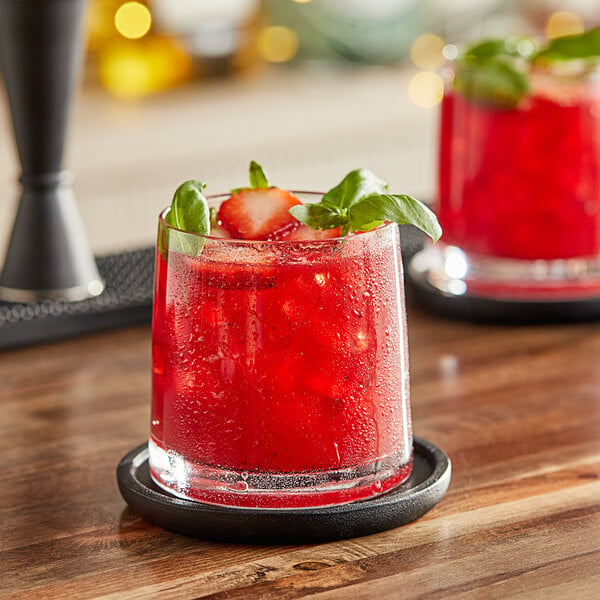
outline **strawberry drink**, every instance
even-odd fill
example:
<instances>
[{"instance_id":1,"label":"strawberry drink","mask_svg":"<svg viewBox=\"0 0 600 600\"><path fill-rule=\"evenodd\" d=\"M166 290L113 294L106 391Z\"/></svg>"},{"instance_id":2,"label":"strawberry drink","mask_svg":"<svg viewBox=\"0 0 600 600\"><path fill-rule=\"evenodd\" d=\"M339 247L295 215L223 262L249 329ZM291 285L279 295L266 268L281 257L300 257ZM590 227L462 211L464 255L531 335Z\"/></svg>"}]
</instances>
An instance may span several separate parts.
<instances>
[{"instance_id":1,"label":"strawberry drink","mask_svg":"<svg viewBox=\"0 0 600 600\"><path fill-rule=\"evenodd\" d=\"M453 288L478 295L519 299L564 300L599 294L600 288L600 88L598 64L600 57L600 28L581 34L553 40L541 47L529 39L486 40L467 49L454 63L441 111L438 199L439 218L444 228L444 241L429 254L432 265L430 279L447 293Z\"/></svg>"},{"instance_id":2,"label":"strawberry drink","mask_svg":"<svg viewBox=\"0 0 600 600\"><path fill-rule=\"evenodd\" d=\"M444 227L444 241L475 253L511 258L531 260L598 256L600 252L600 85L596 82L562 81L542 75L534 78L532 94L515 108L509 110L479 103L455 92L448 93L443 100L442 115L439 196L439 214Z\"/></svg>"},{"instance_id":3,"label":"strawberry drink","mask_svg":"<svg viewBox=\"0 0 600 600\"><path fill-rule=\"evenodd\" d=\"M174 225L177 216L192 221L189 198L200 195L201 185L178 192L172 206L163 213L159 225L153 324L153 390L150 461L152 479L175 495L203 502L232 506L281 509L339 504L377 495L403 482L411 472L412 449L406 328L398 230L396 223L383 223L364 233L344 233L343 219L333 227L317 229L308 225L301 211L316 211L322 195L297 194L264 185L240 190L209 201L210 234L185 233Z\"/></svg>"}]
</instances>

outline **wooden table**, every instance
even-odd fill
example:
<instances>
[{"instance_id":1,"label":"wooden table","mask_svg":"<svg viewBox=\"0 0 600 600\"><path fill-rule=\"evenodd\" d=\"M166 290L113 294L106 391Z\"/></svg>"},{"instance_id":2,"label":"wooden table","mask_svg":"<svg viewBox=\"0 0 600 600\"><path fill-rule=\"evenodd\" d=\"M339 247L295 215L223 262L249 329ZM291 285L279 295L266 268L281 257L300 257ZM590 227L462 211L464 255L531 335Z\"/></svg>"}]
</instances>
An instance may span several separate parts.
<instances>
[{"instance_id":1,"label":"wooden table","mask_svg":"<svg viewBox=\"0 0 600 600\"><path fill-rule=\"evenodd\" d=\"M570 599L600 598L600 324L521 327L482 326L442 320L408 306L414 431L443 448L453 458L453 481L444 499L430 512L412 524L372 536L326 544L305 546L249 546L208 542L171 534L145 523L128 509L118 492L114 470L122 456L148 436L150 399L150 328L145 326L0 354L0 441L3 472L0 484L0 596L11 598L162 598L344 598L476 598Z\"/></svg>"}]
</instances>

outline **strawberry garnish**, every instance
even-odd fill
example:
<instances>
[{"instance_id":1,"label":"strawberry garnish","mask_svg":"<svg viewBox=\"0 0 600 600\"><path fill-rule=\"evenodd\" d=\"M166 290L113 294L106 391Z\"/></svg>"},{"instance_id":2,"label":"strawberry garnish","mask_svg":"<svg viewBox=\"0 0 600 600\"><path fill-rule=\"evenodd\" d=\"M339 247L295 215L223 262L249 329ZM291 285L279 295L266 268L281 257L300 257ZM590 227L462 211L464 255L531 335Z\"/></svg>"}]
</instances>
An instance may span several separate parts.
<instances>
[{"instance_id":1,"label":"strawberry garnish","mask_svg":"<svg viewBox=\"0 0 600 600\"><path fill-rule=\"evenodd\" d=\"M336 238L341 236L341 227L333 228L334 229L321 230L313 229L306 225L302 224L300 225L284 235L284 240L298 241L307 240L305 241L316 240L320 240Z\"/></svg>"},{"instance_id":2,"label":"strawberry garnish","mask_svg":"<svg viewBox=\"0 0 600 600\"><path fill-rule=\"evenodd\" d=\"M218 215L221 224L233 238L251 240L272 240L281 238L285 233L299 225L298 220L288 212L293 205L301 204L300 200L287 191L274 187L268 188L256 188L239 190L221 204Z\"/></svg>"}]
</instances>

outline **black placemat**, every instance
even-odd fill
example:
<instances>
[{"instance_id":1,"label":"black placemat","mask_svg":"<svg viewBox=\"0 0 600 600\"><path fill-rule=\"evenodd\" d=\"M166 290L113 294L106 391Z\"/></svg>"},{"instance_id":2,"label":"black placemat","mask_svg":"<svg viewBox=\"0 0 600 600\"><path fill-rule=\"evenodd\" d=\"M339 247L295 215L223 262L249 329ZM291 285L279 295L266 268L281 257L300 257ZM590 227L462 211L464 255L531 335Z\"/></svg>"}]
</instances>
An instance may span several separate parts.
<instances>
[{"instance_id":1,"label":"black placemat","mask_svg":"<svg viewBox=\"0 0 600 600\"><path fill-rule=\"evenodd\" d=\"M491 324L520 325L550 324L565 322L583 322L600 320L600 296L577 299L549 300L519 299L505 299L479 296L468 292L461 294L444 293L429 282L425 272L408 266L405 270L405 277L408 301L412 304L419 306L436 315L459 320ZM407 257L406 265L409 265L415 252Z\"/></svg>"},{"instance_id":2,"label":"black placemat","mask_svg":"<svg viewBox=\"0 0 600 600\"><path fill-rule=\"evenodd\" d=\"M10 348L60 339L128 325L150 322L152 311L154 256L154 248L138 250L104 256L97 259L99 271L106 283L106 289L100 296L76 302L70 302L62 300L25 303L12 303L0 301L0 349Z\"/></svg>"},{"instance_id":3,"label":"black placemat","mask_svg":"<svg viewBox=\"0 0 600 600\"><path fill-rule=\"evenodd\" d=\"M149 522L169 531L203 539L232 542L267 544L291 544L324 542L371 534L394 528L415 520L435 506L447 490L451 476L450 460L444 452L426 440L415 438L413 472L405 483L378 497L347 504L318 508L294 509L258 509L222 507L183 499L170 495L155 484L149 474L147 445L143 444L129 452L121 461L117 470L118 485L123 496L134 512Z\"/></svg>"}]
</instances>

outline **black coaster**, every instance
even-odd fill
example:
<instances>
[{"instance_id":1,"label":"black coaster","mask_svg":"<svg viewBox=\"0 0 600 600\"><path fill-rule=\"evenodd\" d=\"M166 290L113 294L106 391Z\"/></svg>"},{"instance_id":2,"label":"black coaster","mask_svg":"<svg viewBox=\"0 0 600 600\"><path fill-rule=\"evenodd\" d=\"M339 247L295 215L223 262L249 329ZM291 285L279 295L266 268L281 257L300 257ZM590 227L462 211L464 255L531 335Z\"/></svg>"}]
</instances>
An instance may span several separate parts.
<instances>
[{"instance_id":1,"label":"black coaster","mask_svg":"<svg viewBox=\"0 0 600 600\"><path fill-rule=\"evenodd\" d=\"M583 322L600 320L600 297L568 300L510 300L487 298L466 293L456 294L444 293L429 282L424 272L411 268L410 261L405 275L407 286L407 295L410 302L440 316L476 322L500 324L521 325L566 322Z\"/></svg>"},{"instance_id":2,"label":"black coaster","mask_svg":"<svg viewBox=\"0 0 600 600\"><path fill-rule=\"evenodd\" d=\"M367 500L332 507L297 509L257 509L221 507L177 498L162 490L150 479L147 444L141 445L128 453L121 461L117 470L117 480L122 495L134 512L149 522L169 531L203 539L230 542L260 544L299 544L331 541L367 535L394 528L418 519L438 503L448 488L451 476L450 460L444 452L426 440L414 438L414 464L412 474L406 482L383 495Z\"/></svg>"},{"instance_id":3,"label":"black coaster","mask_svg":"<svg viewBox=\"0 0 600 600\"><path fill-rule=\"evenodd\" d=\"M77 302L70 302L62 300L25 303L13 303L0 301L0 350L31 344L51 341L118 327L150 322L152 311L154 261L154 248L138 250L104 256L97 259L99 271L106 283L106 289L100 296Z\"/></svg>"}]
</instances>

